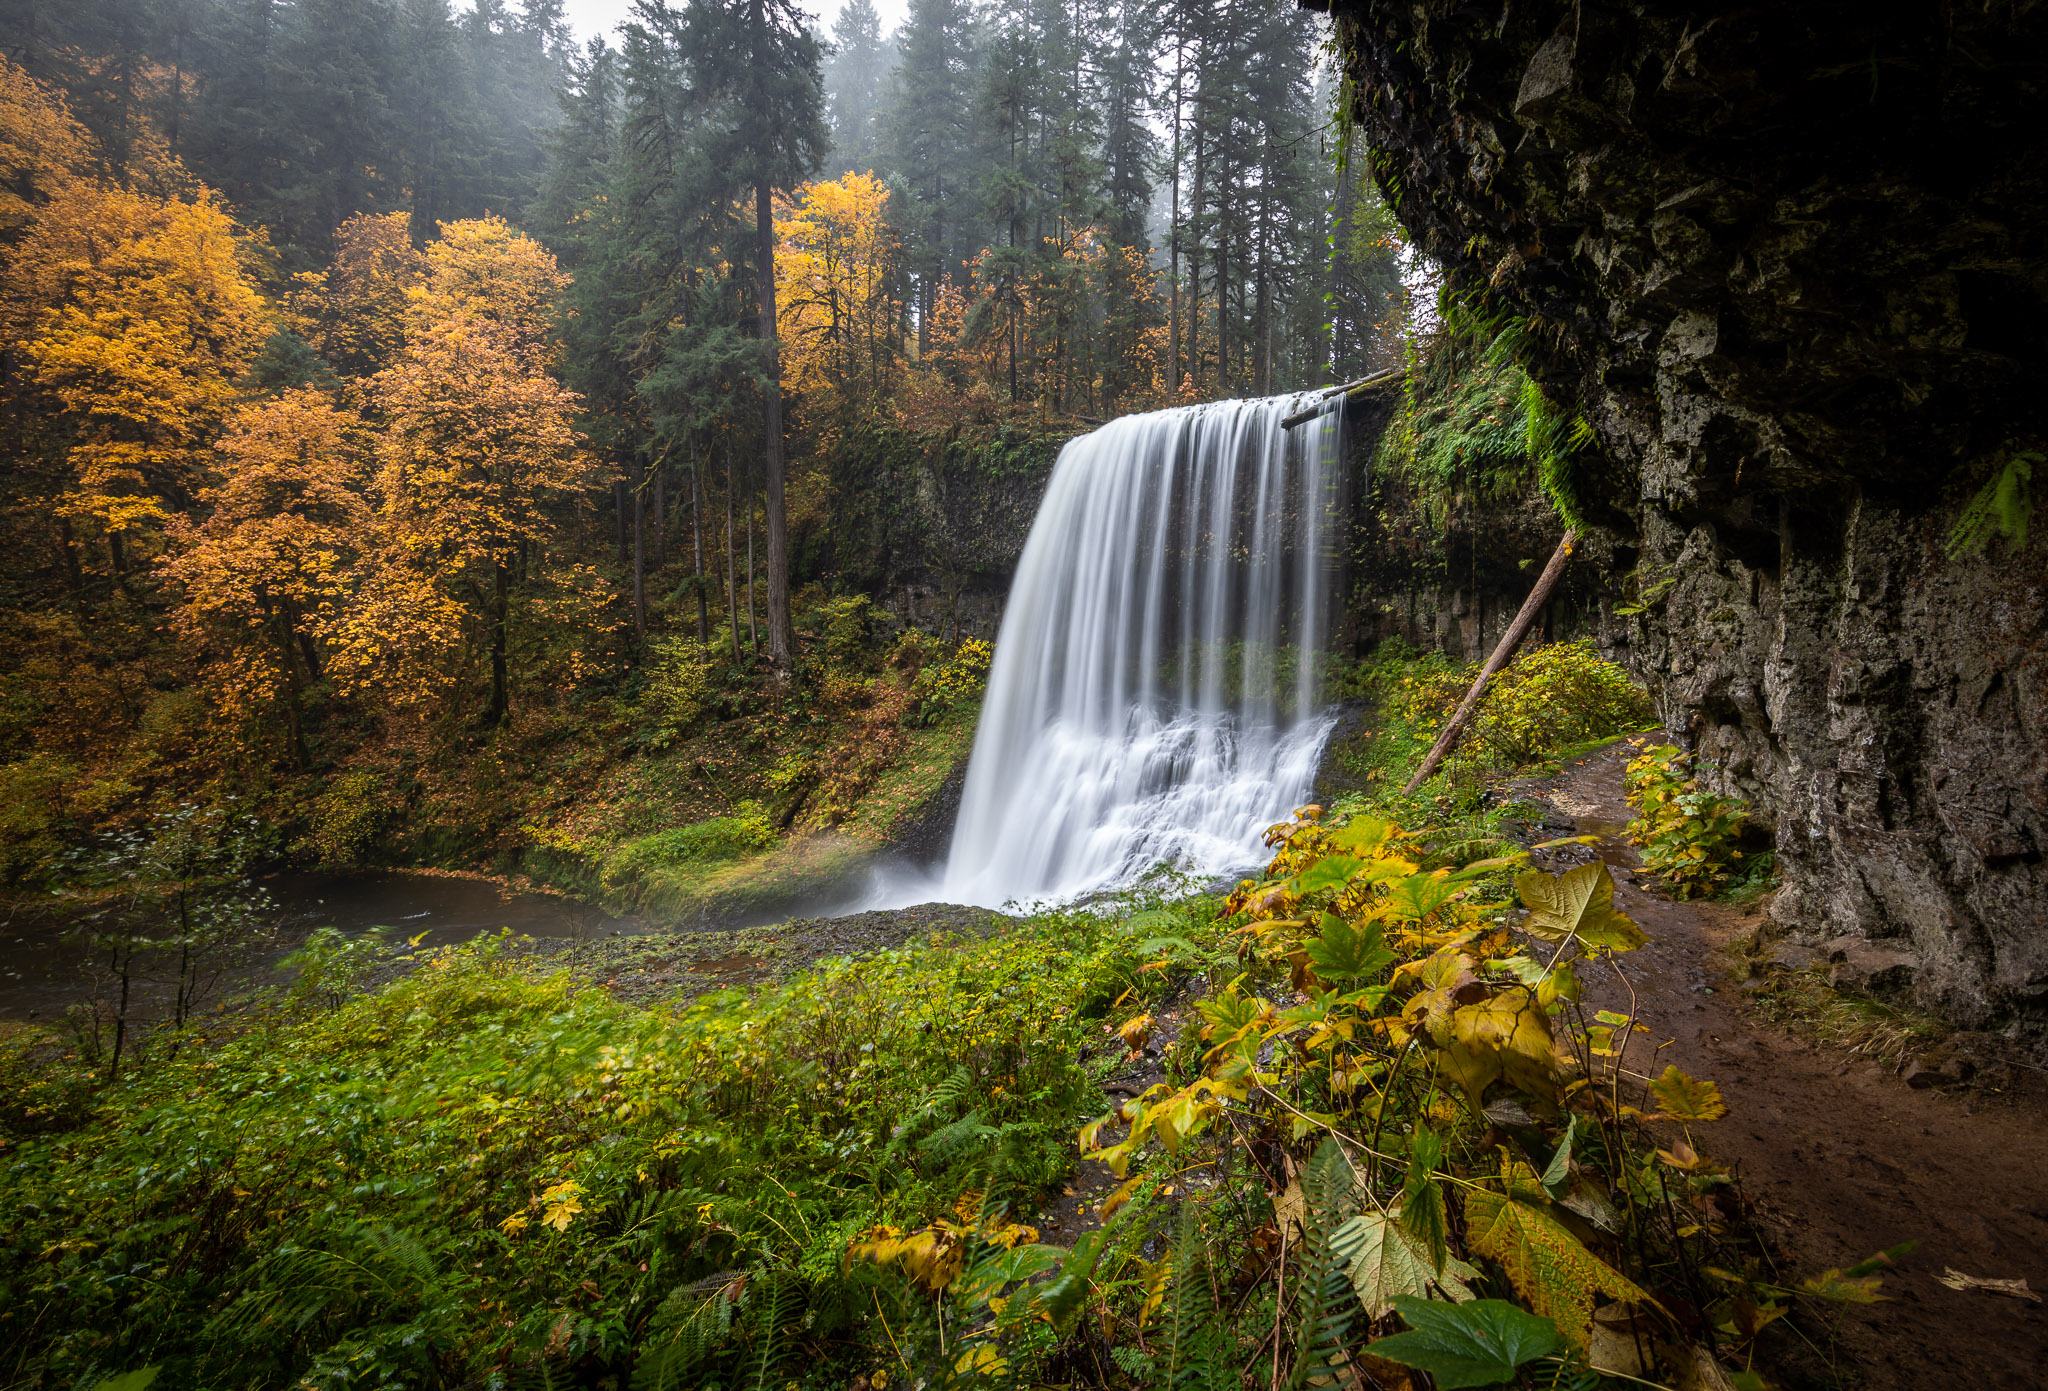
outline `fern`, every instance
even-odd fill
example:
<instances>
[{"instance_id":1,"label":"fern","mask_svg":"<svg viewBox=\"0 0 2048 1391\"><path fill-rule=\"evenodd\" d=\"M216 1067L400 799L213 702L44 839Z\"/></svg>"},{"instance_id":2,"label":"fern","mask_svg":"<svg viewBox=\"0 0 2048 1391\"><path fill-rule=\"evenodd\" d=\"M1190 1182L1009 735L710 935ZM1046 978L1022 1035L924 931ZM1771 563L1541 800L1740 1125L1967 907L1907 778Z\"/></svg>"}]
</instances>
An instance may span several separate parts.
<instances>
[{"instance_id":1,"label":"fern","mask_svg":"<svg viewBox=\"0 0 2048 1391\"><path fill-rule=\"evenodd\" d=\"M749 1391L771 1391L775 1370L785 1351L785 1329L802 1305L802 1283L790 1273L777 1272L760 1278L754 1287L760 1291L759 1311L751 1321L759 1325L759 1346L751 1361Z\"/></svg>"},{"instance_id":2,"label":"fern","mask_svg":"<svg viewBox=\"0 0 2048 1391\"><path fill-rule=\"evenodd\" d=\"M1298 1285L1297 1353L1288 1385L1291 1391L1310 1385L1327 1385L1339 1377L1344 1338L1358 1305L1351 1288L1347 1260L1331 1237L1354 1210L1354 1177L1348 1160L1335 1140L1325 1140L1312 1157L1302 1179L1305 1215Z\"/></svg>"},{"instance_id":3,"label":"fern","mask_svg":"<svg viewBox=\"0 0 2048 1391\"><path fill-rule=\"evenodd\" d=\"M2024 548L2032 510L2031 481L2033 466L2044 461L2044 454L2032 452L2012 455L1966 504L1948 538L1947 551L1950 560L1959 560L1979 552L1987 545L1994 530L2007 539L2012 553Z\"/></svg>"},{"instance_id":4,"label":"fern","mask_svg":"<svg viewBox=\"0 0 2048 1391\"><path fill-rule=\"evenodd\" d=\"M208 1331L211 1338L249 1338L260 1329L284 1327L297 1335L324 1318L357 1323L381 1321L439 1304L440 1278L436 1262L419 1239L388 1224L355 1227L347 1239L326 1250L288 1245L267 1256L251 1270L243 1293L214 1319Z\"/></svg>"},{"instance_id":5,"label":"fern","mask_svg":"<svg viewBox=\"0 0 2048 1391\"><path fill-rule=\"evenodd\" d=\"M731 1330L737 1278L729 1271L673 1290L656 1310L634 1366L630 1384L633 1391L677 1391L699 1384L699 1378L689 1375L723 1345Z\"/></svg>"},{"instance_id":6,"label":"fern","mask_svg":"<svg viewBox=\"0 0 2048 1391\"><path fill-rule=\"evenodd\" d=\"M1158 1385L1182 1391L1235 1391L1239 1380L1230 1355L1229 1329L1217 1307L1209 1275L1209 1244L1193 1204L1184 1202L1179 1209L1174 1245L1168 1257L1169 1270L1160 1347Z\"/></svg>"}]
</instances>

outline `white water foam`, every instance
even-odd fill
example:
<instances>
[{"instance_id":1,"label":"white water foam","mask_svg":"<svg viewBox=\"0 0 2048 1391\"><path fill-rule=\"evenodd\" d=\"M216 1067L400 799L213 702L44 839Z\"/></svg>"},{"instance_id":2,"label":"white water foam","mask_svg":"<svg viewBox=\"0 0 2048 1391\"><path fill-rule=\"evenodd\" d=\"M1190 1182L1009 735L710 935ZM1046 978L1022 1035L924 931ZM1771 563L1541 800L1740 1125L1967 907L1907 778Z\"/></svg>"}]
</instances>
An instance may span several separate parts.
<instances>
[{"instance_id":1,"label":"white water foam","mask_svg":"<svg viewBox=\"0 0 2048 1391\"><path fill-rule=\"evenodd\" d=\"M1261 831L1307 798L1333 718L1316 706L1317 657L1325 637L1337 496L1335 414L1288 432L1279 423L1313 396L1214 403L1122 418L1064 446L1021 558L1001 628L949 857L940 872L879 882L864 907L883 907L930 899L990 906L1067 901L1130 883L1164 862L1208 877L1236 873L1262 861Z\"/></svg>"}]
</instances>

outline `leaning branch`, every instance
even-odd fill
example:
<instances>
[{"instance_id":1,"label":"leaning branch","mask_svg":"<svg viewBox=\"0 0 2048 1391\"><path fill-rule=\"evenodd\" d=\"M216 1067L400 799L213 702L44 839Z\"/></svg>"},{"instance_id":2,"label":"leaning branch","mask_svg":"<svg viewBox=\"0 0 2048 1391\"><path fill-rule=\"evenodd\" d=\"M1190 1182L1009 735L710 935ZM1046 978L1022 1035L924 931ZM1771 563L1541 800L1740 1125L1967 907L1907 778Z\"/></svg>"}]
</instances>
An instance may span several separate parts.
<instances>
[{"instance_id":1,"label":"leaning branch","mask_svg":"<svg viewBox=\"0 0 2048 1391\"><path fill-rule=\"evenodd\" d=\"M1282 419L1280 428L1289 429L1314 419L1336 408L1339 401L1367 388L1399 377L1406 369L1395 367L1325 391L1317 403Z\"/></svg>"},{"instance_id":2,"label":"leaning branch","mask_svg":"<svg viewBox=\"0 0 2048 1391\"><path fill-rule=\"evenodd\" d=\"M1457 743L1494 675L1507 665L1564 572L1576 540L1576 531L1567 530L1529 595L1459 706L1403 791L1403 795L1411 794L1436 771L1439 764Z\"/></svg>"}]
</instances>

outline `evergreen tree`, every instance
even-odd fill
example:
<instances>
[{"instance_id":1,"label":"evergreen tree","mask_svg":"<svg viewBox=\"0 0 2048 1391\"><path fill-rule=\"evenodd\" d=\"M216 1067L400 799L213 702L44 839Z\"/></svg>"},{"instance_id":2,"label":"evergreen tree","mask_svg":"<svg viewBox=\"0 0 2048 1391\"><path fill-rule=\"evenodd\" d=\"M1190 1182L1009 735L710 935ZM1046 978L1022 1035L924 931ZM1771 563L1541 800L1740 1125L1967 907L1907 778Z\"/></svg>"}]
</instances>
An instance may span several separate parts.
<instances>
[{"instance_id":1,"label":"evergreen tree","mask_svg":"<svg viewBox=\"0 0 2048 1391\"><path fill-rule=\"evenodd\" d=\"M878 158L877 129L878 115L888 74L888 53L872 0L850 0L842 10L833 31L833 53L824 70L832 137L831 163L843 172L873 172Z\"/></svg>"},{"instance_id":2,"label":"evergreen tree","mask_svg":"<svg viewBox=\"0 0 2048 1391\"><path fill-rule=\"evenodd\" d=\"M903 185L906 205L900 215L913 240L908 252L913 275L920 355L931 349L930 330L940 284L961 274L980 246L973 206L977 193L978 134L974 107L979 49L977 26L967 0L913 0L899 38L899 57L879 139Z\"/></svg>"},{"instance_id":3,"label":"evergreen tree","mask_svg":"<svg viewBox=\"0 0 2048 1391\"><path fill-rule=\"evenodd\" d=\"M1160 139L1150 120L1157 96L1156 46L1160 39L1158 18L1143 0L1121 0L1113 39L1103 49L1100 83L1103 195L1107 210L1106 231L1118 246L1143 247L1149 246L1149 220L1153 192L1152 169L1160 154Z\"/></svg>"}]
</instances>

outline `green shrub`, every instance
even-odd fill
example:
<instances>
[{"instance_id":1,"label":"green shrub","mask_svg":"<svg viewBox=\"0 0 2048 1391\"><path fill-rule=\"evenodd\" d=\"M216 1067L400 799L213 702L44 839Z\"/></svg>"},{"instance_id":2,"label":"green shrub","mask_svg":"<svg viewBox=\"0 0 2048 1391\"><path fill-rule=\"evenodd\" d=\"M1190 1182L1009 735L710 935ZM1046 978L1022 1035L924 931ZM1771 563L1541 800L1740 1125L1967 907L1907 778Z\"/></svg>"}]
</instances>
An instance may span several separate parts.
<instances>
[{"instance_id":1,"label":"green shrub","mask_svg":"<svg viewBox=\"0 0 2048 1391\"><path fill-rule=\"evenodd\" d=\"M0 1310L33 1311L6 1327L9 1358L22 1388L70 1388L155 1364L165 1385L453 1388L499 1380L613 1386L659 1362L675 1386L842 1385L891 1357L872 1310L889 1273L845 1259L850 1240L875 1223L913 1224L982 1200L993 1210L1043 1193L1073 1169L1072 1128L1100 1098L1078 1060L1109 1000L1162 988L1112 921L1078 916L1044 920L1007 935L831 963L758 996L712 995L670 1012L630 1009L562 974L535 975L497 942L448 951L385 990L160 1064L54 1134L20 1117L64 1098L22 1090L15 1069L0 1065L0 1165L11 1199L0 1219ZM834 1367L806 1378L795 1339Z\"/></svg>"},{"instance_id":2,"label":"green shrub","mask_svg":"<svg viewBox=\"0 0 2048 1391\"><path fill-rule=\"evenodd\" d=\"M305 841L323 863L341 865L362 863L396 812L383 776L379 772L359 770L338 775L314 803L310 815L311 825Z\"/></svg>"},{"instance_id":3,"label":"green shrub","mask_svg":"<svg viewBox=\"0 0 2048 1391\"><path fill-rule=\"evenodd\" d=\"M939 664L925 666L913 681L912 692L915 702L911 717L913 722L922 725L935 724L954 712L977 708L985 690L993 654L992 644L971 638L962 642L950 658Z\"/></svg>"},{"instance_id":4,"label":"green shrub","mask_svg":"<svg viewBox=\"0 0 2048 1391\"><path fill-rule=\"evenodd\" d=\"M716 864L736 860L775 843L775 833L764 808L752 802L743 803L736 814L661 831L637 838L613 853L607 861L606 878L633 876L671 866Z\"/></svg>"},{"instance_id":5,"label":"green shrub","mask_svg":"<svg viewBox=\"0 0 2048 1391\"><path fill-rule=\"evenodd\" d=\"M1589 639L1527 647L1491 682L1454 757L1461 771L1508 770L1551 759L1589 743L1646 726L1653 716L1647 696L1618 666L1601 658ZM1390 712L1432 741L1469 689L1478 667L1438 661L1419 663L1413 674L1402 678Z\"/></svg>"},{"instance_id":6,"label":"green shrub","mask_svg":"<svg viewBox=\"0 0 2048 1391\"><path fill-rule=\"evenodd\" d=\"M865 594L854 594L833 599L819 606L813 616L819 630L827 663L841 666L859 664L867 658L871 646L872 604Z\"/></svg>"},{"instance_id":7,"label":"green shrub","mask_svg":"<svg viewBox=\"0 0 2048 1391\"><path fill-rule=\"evenodd\" d=\"M650 645L653 653L640 703L644 717L672 737L688 732L706 713L712 699L711 674L713 665L694 639L679 637L655 639Z\"/></svg>"},{"instance_id":8,"label":"green shrub","mask_svg":"<svg viewBox=\"0 0 2048 1391\"><path fill-rule=\"evenodd\" d=\"M1641 847L1645 866L1662 880L1677 899L1709 895L1729 878L1730 863L1744 858L1737 844L1746 820L1746 803L1705 790L1692 770L1692 755L1671 744L1650 745L1640 740L1632 741L1639 752L1624 771L1629 798L1637 813L1627 829L1631 844Z\"/></svg>"}]
</instances>

